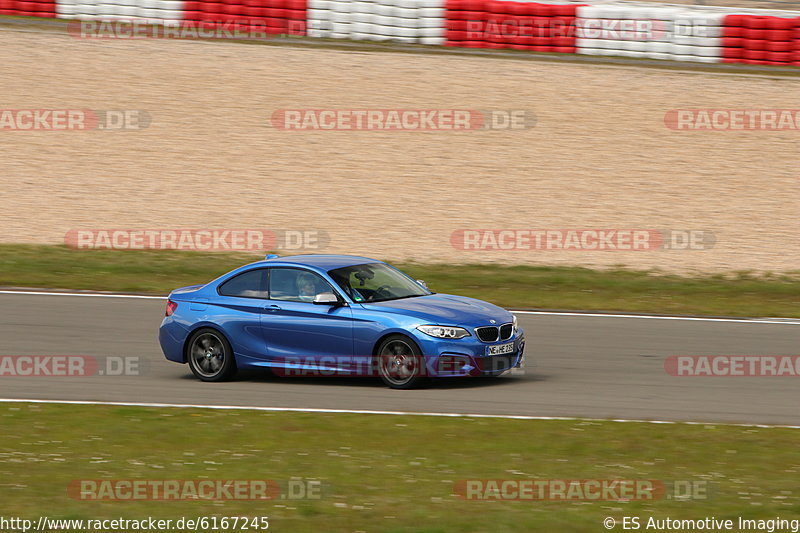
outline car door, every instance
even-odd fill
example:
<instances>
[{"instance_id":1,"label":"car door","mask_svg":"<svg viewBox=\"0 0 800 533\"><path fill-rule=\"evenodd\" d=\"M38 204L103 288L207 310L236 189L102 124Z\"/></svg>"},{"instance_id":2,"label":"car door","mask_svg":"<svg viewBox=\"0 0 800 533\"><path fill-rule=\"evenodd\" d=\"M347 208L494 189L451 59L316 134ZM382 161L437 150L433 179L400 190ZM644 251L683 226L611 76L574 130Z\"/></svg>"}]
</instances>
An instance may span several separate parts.
<instances>
[{"instance_id":1,"label":"car door","mask_svg":"<svg viewBox=\"0 0 800 533\"><path fill-rule=\"evenodd\" d=\"M268 270L269 298L260 319L270 359L277 362L302 358L307 361L319 361L323 367L339 366L339 362L350 357L353 352L353 325L352 312L349 306L318 305L313 303L314 296L322 292L331 292L339 294L322 276L307 269L288 267L273 267Z\"/></svg>"},{"instance_id":2,"label":"car door","mask_svg":"<svg viewBox=\"0 0 800 533\"><path fill-rule=\"evenodd\" d=\"M267 357L267 349L261 326L261 319L267 299L267 268L256 268L238 274L223 282L217 289L218 296L211 302L196 302L192 304L202 306L210 312L214 322L223 330L237 355L262 360Z\"/></svg>"}]
</instances>

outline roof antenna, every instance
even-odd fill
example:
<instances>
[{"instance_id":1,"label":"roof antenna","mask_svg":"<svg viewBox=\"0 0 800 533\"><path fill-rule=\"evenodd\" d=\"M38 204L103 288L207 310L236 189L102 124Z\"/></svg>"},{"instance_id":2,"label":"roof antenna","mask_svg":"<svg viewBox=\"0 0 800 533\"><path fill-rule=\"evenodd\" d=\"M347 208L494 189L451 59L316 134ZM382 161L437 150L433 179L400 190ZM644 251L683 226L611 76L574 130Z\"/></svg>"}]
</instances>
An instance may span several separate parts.
<instances>
[{"instance_id":1,"label":"roof antenna","mask_svg":"<svg viewBox=\"0 0 800 533\"><path fill-rule=\"evenodd\" d=\"M281 257L277 254L274 254L270 253L265 256L265 260L269 260L278 258Z\"/></svg>"}]
</instances>

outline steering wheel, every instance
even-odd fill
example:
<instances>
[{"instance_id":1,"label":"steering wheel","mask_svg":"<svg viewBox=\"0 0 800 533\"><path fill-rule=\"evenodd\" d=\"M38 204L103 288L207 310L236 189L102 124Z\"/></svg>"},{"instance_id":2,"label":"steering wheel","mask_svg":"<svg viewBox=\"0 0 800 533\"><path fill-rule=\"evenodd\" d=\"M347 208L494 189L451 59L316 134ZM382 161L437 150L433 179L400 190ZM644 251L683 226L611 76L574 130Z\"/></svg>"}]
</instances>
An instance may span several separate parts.
<instances>
[{"instance_id":1,"label":"steering wheel","mask_svg":"<svg viewBox=\"0 0 800 533\"><path fill-rule=\"evenodd\" d=\"M373 301L376 296L382 295L380 294L383 293L384 297L391 297L391 293L387 291L392 287L389 285L381 285L374 291L369 299Z\"/></svg>"}]
</instances>

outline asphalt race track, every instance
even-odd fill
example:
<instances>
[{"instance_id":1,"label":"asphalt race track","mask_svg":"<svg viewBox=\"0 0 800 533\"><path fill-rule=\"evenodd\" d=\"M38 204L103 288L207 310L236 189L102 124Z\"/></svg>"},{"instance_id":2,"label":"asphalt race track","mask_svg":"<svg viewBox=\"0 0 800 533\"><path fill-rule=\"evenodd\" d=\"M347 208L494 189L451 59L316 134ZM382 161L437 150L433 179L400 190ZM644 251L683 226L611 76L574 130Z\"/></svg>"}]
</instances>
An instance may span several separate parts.
<instances>
[{"instance_id":1,"label":"asphalt race track","mask_svg":"<svg viewBox=\"0 0 800 533\"><path fill-rule=\"evenodd\" d=\"M664 369L664 360L671 355L798 355L800 326L788 324L642 319L585 316L519 315L527 337L527 365L523 373L494 380L476 379L443 381L421 390L401 391L388 389L376 378L281 378L264 375L239 375L235 381L217 384L202 383L193 378L187 366L165 361L155 338L164 308L164 300L8 294L0 294L0 355L41 355L138 356L143 363L139 376L36 377L0 376L0 398L104 401L431 412L752 423L800 425L800 377L672 377Z\"/></svg>"}]
</instances>

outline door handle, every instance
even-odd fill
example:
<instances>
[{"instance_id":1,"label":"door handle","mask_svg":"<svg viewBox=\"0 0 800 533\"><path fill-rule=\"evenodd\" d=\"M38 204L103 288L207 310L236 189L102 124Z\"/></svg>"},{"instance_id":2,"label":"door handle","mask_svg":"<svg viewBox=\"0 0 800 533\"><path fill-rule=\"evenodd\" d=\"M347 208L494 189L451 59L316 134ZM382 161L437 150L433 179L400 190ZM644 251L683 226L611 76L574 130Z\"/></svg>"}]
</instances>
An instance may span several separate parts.
<instances>
[{"instance_id":1,"label":"door handle","mask_svg":"<svg viewBox=\"0 0 800 533\"><path fill-rule=\"evenodd\" d=\"M281 307L277 305L273 304L265 308L268 311L274 311L281 310Z\"/></svg>"}]
</instances>

